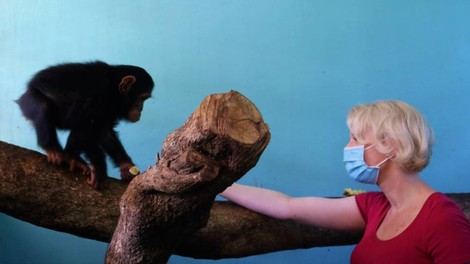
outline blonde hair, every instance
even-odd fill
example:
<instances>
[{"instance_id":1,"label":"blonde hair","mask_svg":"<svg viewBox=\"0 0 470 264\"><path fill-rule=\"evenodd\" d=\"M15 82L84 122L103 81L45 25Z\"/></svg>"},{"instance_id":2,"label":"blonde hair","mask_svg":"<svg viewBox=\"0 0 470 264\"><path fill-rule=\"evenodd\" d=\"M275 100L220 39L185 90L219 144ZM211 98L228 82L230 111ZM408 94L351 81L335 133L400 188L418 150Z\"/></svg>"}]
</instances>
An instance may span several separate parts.
<instances>
[{"instance_id":1,"label":"blonde hair","mask_svg":"<svg viewBox=\"0 0 470 264\"><path fill-rule=\"evenodd\" d=\"M359 105L351 109L348 115L347 124L351 132L357 139L361 143L365 143L364 135L369 132L377 142L367 142L374 143L378 151L384 154L389 154L394 148L393 160L403 168L406 172L420 172L428 165L430 160L434 138L432 130L423 117L415 108L401 101L378 101L371 104Z\"/></svg>"}]
</instances>

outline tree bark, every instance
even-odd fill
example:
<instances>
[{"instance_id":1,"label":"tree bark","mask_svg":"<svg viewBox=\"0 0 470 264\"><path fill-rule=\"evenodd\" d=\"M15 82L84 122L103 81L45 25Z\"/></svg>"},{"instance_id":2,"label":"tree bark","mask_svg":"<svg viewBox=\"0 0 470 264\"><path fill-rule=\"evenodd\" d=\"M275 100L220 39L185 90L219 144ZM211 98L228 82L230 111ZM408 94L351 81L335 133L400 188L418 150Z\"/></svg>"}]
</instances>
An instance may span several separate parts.
<instances>
[{"instance_id":1,"label":"tree bark","mask_svg":"<svg viewBox=\"0 0 470 264\"><path fill-rule=\"evenodd\" d=\"M256 164L269 141L270 135L268 126L264 123L260 113L249 100L237 92L232 91L228 93L208 96L188 119L184 125L169 135L163 143L162 156L158 160L157 165L150 168L132 181L121 199L120 208L120 218L107 252L106 263L114 264L139 263L165 264L173 252L193 233L207 224L211 208L216 195L240 178Z\"/></svg>"},{"instance_id":2,"label":"tree bark","mask_svg":"<svg viewBox=\"0 0 470 264\"><path fill-rule=\"evenodd\" d=\"M106 179L107 188L99 192L95 191L85 183L86 177L63 167L49 165L45 156L39 153L6 143L0 141L0 211L18 219L43 227L76 235L80 237L106 242L110 242L117 225L120 214L119 202L128 187L124 182L111 178ZM209 216L201 214L197 217L191 216L187 218L194 220L190 228L183 230L171 251L175 254L196 258L211 259L234 258L291 249L355 244L359 241L361 233L344 232L329 230L278 220L263 216L228 202L214 202ZM225 167L213 176L199 177L199 181L186 181L184 185L175 180L173 185L163 182L157 190L154 183L145 185L145 175L155 175L157 169L163 170L172 152L162 152L162 157L157 166L150 169L135 181L136 186L149 187L150 195L156 196L187 192L189 196L198 193L195 199L201 195L204 202L200 210L206 212L216 194L242 174L243 170L233 173L239 169L229 170ZM466 217L470 220L470 193L448 194L464 211ZM232 133L240 129L240 134L247 135L241 132L246 130L243 122L236 122L231 129ZM171 204L171 199L165 198L154 203L160 207ZM186 151L186 158L178 161L192 160L192 165L196 164L198 160ZM188 146L176 146L180 140L176 140L173 147L167 148L175 150L188 148ZM247 142L245 138L230 137L236 142ZM194 167L188 166L186 172L195 172ZM210 139L204 139L200 143L210 143ZM196 229L204 225L207 220L207 225L190 234ZM200 194L202 190L207 190L207 195ZM219 162L224 155L230 156L226 153L219 156ZM177 206L187 207L190 203ZM157 239L163 235L157 232ZM164 211L160 217L165 218Z\"/></svg>"}]
</instances>

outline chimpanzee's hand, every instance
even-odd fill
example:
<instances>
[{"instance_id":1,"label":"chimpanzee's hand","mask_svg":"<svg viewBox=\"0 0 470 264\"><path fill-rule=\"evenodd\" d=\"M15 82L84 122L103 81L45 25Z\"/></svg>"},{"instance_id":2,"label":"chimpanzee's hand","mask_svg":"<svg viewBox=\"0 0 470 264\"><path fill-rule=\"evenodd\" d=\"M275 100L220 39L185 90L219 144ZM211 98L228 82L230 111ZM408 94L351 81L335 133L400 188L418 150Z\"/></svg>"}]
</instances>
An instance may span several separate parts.
<instances>
[{"instance_id":1,"label":"chimpanzee's hand","mask_svg":"<svg viewBox=\"0 0 470 264\"><path fill-rule=\"evenodd\" d=\"M124 163L120 165L120 175L122 180L125 181L130 181L141 172L139 170L134 164L130 163Z\"/></svg>"},{"instance_id":2,"label":"chimpanzee's hand","mask_svg":"<svg viewBox=\"0 0 470 264\"><path fill-rule=\"evenodd\" d=\"M58 149L46 149L47 158L49 163L56 165L60 165L62 162L67 160L66 156L64 152Z\"/></svg>"}]
</instances>

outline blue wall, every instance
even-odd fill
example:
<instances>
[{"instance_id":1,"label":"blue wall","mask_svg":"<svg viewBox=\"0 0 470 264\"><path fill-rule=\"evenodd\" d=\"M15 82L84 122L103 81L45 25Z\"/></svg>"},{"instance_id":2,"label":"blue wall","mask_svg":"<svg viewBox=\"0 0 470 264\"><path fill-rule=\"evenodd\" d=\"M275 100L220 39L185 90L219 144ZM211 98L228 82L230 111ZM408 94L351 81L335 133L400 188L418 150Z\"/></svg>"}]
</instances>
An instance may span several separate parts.
<instances>
[{"instance_id":1,"label":"blue wall","mask_svg":"<svg viewBox=\"0 0 470 264\"><path fill-rule=\"evenodd\" d=\"M32 0L28 1L0 1L0 140L37 150L33 129L24 119L13 101L24 91L26 82L37 71L54 63L100 59L113 64L135 64L145 68L155 77L157 86L153 98L146 105L141 122L131 125L123 124L118 127L124 144L141 169L154 162L155 153L160 150L164 137L182 124L205 96L234 89L240 91L257 105L271 129L273 139L256 167L240 182L276 189L291 195L339 196L345 187L373 190L375 188L354 183L345 175L342 163L342 149L349 139L344 115L355 104L384 99L398 99L406 101L420 109L434 127L437 139L432 162L422 175L432 186L444 192L470 192L468 167L470 139L469 107L470 89L470 2L465 0L365 1L232 0L164 1L83 0L79 1ZM101 263L105 254L106 244L43 229L0 214L0 263ZM313 263L348 263L352 246L280 252L242 259L224 260L216 263ZM211 261L188 259L174 256L169 263L206 263ZM110 175L119 175L114 169Z\"/></svg>"}]
</instances>

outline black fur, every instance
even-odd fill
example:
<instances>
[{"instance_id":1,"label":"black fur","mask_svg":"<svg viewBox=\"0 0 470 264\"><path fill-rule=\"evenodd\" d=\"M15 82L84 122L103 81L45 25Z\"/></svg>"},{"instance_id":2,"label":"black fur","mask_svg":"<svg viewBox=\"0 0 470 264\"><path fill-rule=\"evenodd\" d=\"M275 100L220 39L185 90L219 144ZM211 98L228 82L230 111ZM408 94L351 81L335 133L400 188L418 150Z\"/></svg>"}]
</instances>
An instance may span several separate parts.
<instances>
[{"instance_id":1,"label":"black fur","mask_svg":"<svg viewBox=\"0 0 470 264\"><path fill-rule=\"evenodd\" d=\"M98 189L107 174L105 156L106 152L116 165L120 166L122 179L129 179L129 175L123 175L125 169L133 164L121 143L114 128L122 120L134 122L138 121L145 100L150 97L154 84L151 76L143 68L127 65L109 65L100 61L88 63L71 63L55 65L42 70L33 76L28 85L27 90L17 101L25 117L31 121L36 130L38 143L47 152L49 160L53 163L69 162L71 168L77 161L83 170L87 170L80 157L83 152L91 164L91 178L88 183ZM71 130L64 151L58 140L56 129ZM126 91L119 88L126 76L136 81L129 85L124 85ZM134 111L134 118L129 117Z\"/></svg>"}]
</instances>

